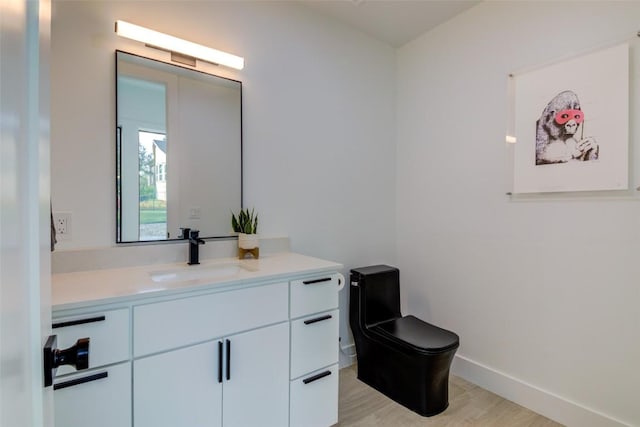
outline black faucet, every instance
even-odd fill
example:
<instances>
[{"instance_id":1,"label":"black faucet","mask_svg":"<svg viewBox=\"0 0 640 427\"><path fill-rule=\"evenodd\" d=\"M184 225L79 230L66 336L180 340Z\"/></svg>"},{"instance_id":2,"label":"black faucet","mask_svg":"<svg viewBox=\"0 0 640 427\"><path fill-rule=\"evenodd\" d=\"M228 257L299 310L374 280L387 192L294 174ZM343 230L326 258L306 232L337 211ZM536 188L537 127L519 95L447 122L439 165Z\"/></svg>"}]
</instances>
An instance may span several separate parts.
<instances>
[{"instance_id":1,"label":"black faucet","mask_svg":"<svg viewBox=\"0 0 640 427\"><path fill-rule=\"evenodd\" d=\"M180 239L189 239L189 233L191 229L189 228L184 227L183 229L181 226L180 231Z\"/></svg>"},{"instance_id":2,"label":"black faucet","mask_svg":"<svg viewBox=\"0 0 640 427\"><path fill-rule=\"evenodd\" d=\"M199 244L205 244L205 241L199 237L199 230L184 229L183 233L185 234L188 233L189 245L189 260L188 265L194 265L199 264Z\"/></svg>"}]
</instances>

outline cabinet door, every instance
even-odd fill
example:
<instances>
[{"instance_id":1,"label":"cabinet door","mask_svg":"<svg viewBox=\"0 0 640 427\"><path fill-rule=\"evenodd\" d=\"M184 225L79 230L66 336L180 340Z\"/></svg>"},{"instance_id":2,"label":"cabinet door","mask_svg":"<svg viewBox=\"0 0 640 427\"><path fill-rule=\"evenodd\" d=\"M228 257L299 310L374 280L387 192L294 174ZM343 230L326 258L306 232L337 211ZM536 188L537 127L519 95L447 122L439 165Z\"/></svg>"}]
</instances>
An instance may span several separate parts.
<instances>
[{"instance_id":1,"label":"cabinet door","mask_svg":"<svg viewBox=\"0 0 640 427\"><path fill-rule=\"evenodd\" d=\"M219 369L223 366L219 363L221 346L217 340L133 361L134 427L160 427L195 426L217 427L221 426L221 416L222 386Z\"/></svg>"},{"instance_id":2,"label":"cabinet door","mask_svg":"<svg viewBox=\"0 0 640 427\"><path fill-rule=\"evenodd\" d=\"M289 323L283 323L228 337L230 353L228 381L225 373L223 408L224 427L245 427L249 426L272 427L288 426L289 385L288 381L289 359Z\"/></svg>"},{"instance_id":3,"label":"cabinet door","mask_svg":"<svg viewBox=\"0 0 640 427\"><path fill-rule=\"evenodd\" d=\"M57 378L54 385L55 427L84 427L88 426L97 427L126 427L131 426L131 377L130 362L120 364L102 369L87 371L77 374Z\"/></svg>"}]
</instances>

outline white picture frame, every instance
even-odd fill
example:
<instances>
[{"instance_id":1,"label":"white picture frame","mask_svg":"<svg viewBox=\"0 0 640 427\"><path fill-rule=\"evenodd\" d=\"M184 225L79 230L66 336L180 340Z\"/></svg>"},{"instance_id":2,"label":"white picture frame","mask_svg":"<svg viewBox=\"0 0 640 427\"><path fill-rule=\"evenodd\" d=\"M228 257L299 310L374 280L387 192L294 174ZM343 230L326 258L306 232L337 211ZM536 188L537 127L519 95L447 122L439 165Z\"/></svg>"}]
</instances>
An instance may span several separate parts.
<instances>
[{"instance_id":1,"label":"white picture frame","mask_svg":"<svg viewBox=\"0 0 640 427\"><path fill-rule=\"evenodd\" d=\"M629 123L629 44L622 44L530 71L512 75L514 135L513 168L513 193L531 193L618 190L628 189Z\"/></svg>"}]
</instances>

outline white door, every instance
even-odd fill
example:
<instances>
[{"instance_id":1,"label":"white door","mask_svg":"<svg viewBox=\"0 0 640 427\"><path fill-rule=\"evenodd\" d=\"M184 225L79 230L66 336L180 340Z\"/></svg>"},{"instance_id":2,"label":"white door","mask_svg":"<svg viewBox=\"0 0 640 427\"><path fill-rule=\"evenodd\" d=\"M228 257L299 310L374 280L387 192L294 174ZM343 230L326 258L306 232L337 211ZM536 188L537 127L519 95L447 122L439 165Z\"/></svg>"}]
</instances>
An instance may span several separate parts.
<instances>
[{"instance_id":1,"label":"white door","mask_svg":"<svg viewBox=\"0 0 640 427\"><path fill-rule=\"evenodd\" d=\"M52 389L43 387L42 348L51 328L50 283L49 130L49 48L51 5L49 0L1 0L0 5L0 121L0 424L4 427L52 427Z\"/></svg>"},{"instance_id":2,"label":"white door","mask_svg":"<svg viewBox=\"0 0 640 427\"><path fill-rule=\"evenodd\" d=\"M134 426L139 427L175 427L179 426L192 427L220 427L222 419L222 346L218 340L135 360L133 368L133 384Z\"/></svg>"},{"instance_id":3,"label":"white door","mask_svg":"<svg viewBox=\"0 0 640 427\"><path fill-rule=\"evenodd\" d=\"M276 325L228 337L229 351L226 355L229 361L229 378L225 377L223 393L223 426L228 427L245 427L249 426L278 427L288 426L289 395L289 323L283 323Z\"/></svg>"}]
</instances>

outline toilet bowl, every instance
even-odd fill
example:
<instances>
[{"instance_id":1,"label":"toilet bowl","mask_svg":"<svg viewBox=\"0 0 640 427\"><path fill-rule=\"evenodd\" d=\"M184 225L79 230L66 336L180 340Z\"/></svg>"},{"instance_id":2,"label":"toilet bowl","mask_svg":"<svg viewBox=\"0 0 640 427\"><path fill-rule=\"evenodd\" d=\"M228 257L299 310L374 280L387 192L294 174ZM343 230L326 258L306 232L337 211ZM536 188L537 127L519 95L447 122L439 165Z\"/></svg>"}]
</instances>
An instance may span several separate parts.
<instances>
[{"instance_id":1,"label":"toilet bowl","mask_svg":"<svg viewBox=\"0 0 640 427\"><path fill-rule=\"evenodd\" d=\"M356 347L358 379L422 416L432 416L442 412L448 407L448 385L450 366L459 344L459 337L454 333L425 322L414 316L402 316L400 308L399 269L384 265L376 265L351 270L349 319Z\"/></svg>"}]
</instances>

